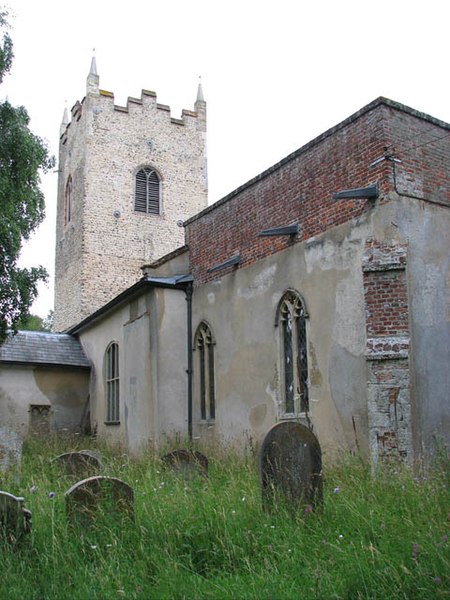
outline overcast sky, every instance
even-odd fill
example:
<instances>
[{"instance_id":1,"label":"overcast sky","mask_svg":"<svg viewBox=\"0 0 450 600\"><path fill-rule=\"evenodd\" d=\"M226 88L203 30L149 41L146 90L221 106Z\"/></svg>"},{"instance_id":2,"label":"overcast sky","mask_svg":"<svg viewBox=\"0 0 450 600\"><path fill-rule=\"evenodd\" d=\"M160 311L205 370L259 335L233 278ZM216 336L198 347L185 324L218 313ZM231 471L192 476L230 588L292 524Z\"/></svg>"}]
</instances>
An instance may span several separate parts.
<instances>
[{"instance_id":1,"label":"overcast sky","mask_svg":"<svg viewBox=\"0 0 450 600\"><path fill-rule=\"evenodd\" d=\"M443 0L429 0L425 3L408 0L313 0L229 0L222 2L215 0L130 0L115 3L110 0L0 0L10 11L15 58L11 72L0 88L0 98L8 97L14 105L24 104L30 114L32 131L46 140L53 155L58 156L59 129L65 105L70 109L83 96L94 47L101 88L115 93L115 104L125 105L127 96L139 97L142 88L155 91L159 102L170 105L173 117L179 117L183 108L193 109L200 75L208 112L208 157L209 203L217 200L379 96L385 96L450 123L449 28L450 4ZM41 179L46 198L47 218L23 251L23 265L43 264L53 277L57 173L50 173ZM32 311L44 317L53 306L53 282L42 288Z\"/></svg>"}]
</instances>

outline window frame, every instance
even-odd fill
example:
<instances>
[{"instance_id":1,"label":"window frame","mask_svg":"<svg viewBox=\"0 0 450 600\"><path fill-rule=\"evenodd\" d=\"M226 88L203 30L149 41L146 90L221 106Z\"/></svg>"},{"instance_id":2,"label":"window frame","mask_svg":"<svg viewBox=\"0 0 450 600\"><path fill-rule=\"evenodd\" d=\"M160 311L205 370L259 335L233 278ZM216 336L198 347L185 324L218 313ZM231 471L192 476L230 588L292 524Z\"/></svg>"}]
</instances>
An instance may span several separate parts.
<instances>
[{"instance_id":1,"label":"window frame","mask_svg":"<svg viewBox=\"0 0 450 600\"><path fill-rule=\"evenodd\" d=\"M112 340L105 351L104 362L104 374L105 396L105 419L104 423L107 425L120 425L120 364L119 360L120 356L118 342Z\"/></svg>"},{"instance_id":2,"label":"window frame","mask_svg":"<svg viewBox=\"0 0 450 600\"><path fill-rule=\"evenodd\" d=\"M65 189L64 200L65 198L64 213L64 223L66 227L72 221L73 203L73 180L71 175L69 175L66 182Z\"/></svg>"},{"instance_id":3,"label":"window frame","mask_svg":"<svg viewBox=\"0 0 450 600\"><path fill-rule=\"evenodd\" d=\"M277 306L275 324L278 329L279 345L279 383L280 403L282 418L287 419L293 419L305 416L310 413L309 375L308 360L308 341L307 322L309 317L303 297L295 290L289 289L282 296Z\"/></svg>"},{"instance_id":4,"label":"window frame","mask_svg":"<svg viewBox=\"0 0 450 600\"><path fill-rule=\"evenodd\" d=\"M133 209L134 213L156 217L161 216L162 214L162 179L160 174L157 169L149 165L143 165L136 169L134 176L134 186ZM157 194L155 193L151 197L151 186L149 189L149 178L155 176L157 183ZM139 177L143 172L146 178L145 182L139 181ZM145 189L145 200L142 196L138 198L138 194L143 194L143 185ZM142 209L144 202L145 204L145 210ZM154 182L152 186L156 186Z\"/></svg>"},{"instance_id":5,"label":"window frame","mask_svg":"<svg viewBox=\"0 0 450 600\"><path fill-rule=\"evenodd\" d=\"M198 421L201 423L214 423L216 419L217 409L215 382L215 364L214 347L216 343L211 327L207 322L203 320L199 324L195 333L194 340L193 351L197 352L196 367L197 376L196 379L197 385L196 404L198 411Z\"/></svg>"}]
</instances>

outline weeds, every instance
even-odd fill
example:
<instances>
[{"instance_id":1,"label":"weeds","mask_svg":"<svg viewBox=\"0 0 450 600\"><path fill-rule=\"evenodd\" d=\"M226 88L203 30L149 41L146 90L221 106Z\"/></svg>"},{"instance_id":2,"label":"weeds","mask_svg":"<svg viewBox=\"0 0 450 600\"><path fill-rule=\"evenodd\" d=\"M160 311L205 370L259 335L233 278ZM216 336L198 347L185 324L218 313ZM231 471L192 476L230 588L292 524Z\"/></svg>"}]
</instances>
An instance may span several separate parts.
<instances>
[{"instance_id":1,"label":"weeds","mask_svg":"<svg viewBox=\"0 0 450 600\"><path fill-rule=\"evenodd\" d=\"M32 532L27 542L14 549L0 548L2 575L0 582L0 598L35 600L142 599L330 599L420 599L449 598L449 520L446 482L447 462L442 460L431 470L414 473L405 466L391 465L372 476L369 466L360 460L348 457L325 473L323 511L311 511L306 507L293 514L280 505L269 513L263 512L254 457L239 458L222 452L210 457L209 478L187 481L166 470L158 457L149 451L143 459L133 460L124 453L101 448L105 464L104 474L118 476L134 488L135 523L122 527L101 516L95 528L79 532L67 527L63 494L73 482L52 472L48 460L64 451L88 447L86 440L71 440L69 444L52 440L45 446L30 441L25 447L20 481L2 481L2 488L24 498L33 515Z\"/></svg>"}]
</instances>

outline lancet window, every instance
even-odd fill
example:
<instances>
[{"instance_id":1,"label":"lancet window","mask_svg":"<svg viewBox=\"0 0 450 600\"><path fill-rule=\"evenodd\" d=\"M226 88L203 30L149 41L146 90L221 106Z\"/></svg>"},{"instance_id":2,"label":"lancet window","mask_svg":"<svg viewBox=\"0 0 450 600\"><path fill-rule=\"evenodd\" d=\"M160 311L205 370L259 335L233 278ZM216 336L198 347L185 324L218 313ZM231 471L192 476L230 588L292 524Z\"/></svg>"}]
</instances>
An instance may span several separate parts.
<instances>
[{"instance_id":1,"label":"lancet window","mask_svg":"<svg viewBox=\"0 0 450 600\"><path fill-rule=\"evenodd\" d=\"M280 348L281 384L283 411L285 415L294 415L309 412L309 406L307 343L306 321L307 315L304 304L300 295L293 291L288 291L283 296L278 306L277 319L280 335Z\"/></svg>"}]
</instances>

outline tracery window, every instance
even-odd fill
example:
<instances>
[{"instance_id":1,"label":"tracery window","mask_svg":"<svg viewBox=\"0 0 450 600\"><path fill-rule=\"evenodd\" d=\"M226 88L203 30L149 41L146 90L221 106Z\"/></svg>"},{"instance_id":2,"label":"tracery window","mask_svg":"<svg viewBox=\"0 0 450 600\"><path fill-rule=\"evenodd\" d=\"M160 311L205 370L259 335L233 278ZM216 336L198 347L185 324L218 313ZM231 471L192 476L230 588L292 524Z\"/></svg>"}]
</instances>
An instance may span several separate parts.
<instances>
[{"instance_id":1,"label":"tracery window","mask_svg":"<svg viewBox=\"0 0 450 600\"><path fill-rule=\"evenodd\" d=\"M214 421L216 410L215 395L214 360L214 348L215 342L210 328L207 323L202 322L197 329L194 340L194 348L197 352L197 357L198 391L199 418L203 421Z\"/></svg>"},{"instance_id":2,"label":"tracery window","mask_svg":"<svg viewBox=\"0 0 450 600\"><path fill-rule=\"evenodd\" d=\"M119 411L120 407L119 370L119 347L116 342L112 342L108 347L105 354L105 381L106 403L106 417L105 422L109 424L118 424L120 421Z\"/></svg>"},{"instance_id":3,"label":"tracery window","mask_svg":"<svg viewBox=\"0 0 450 600\"><path fill-rule=\"evenodd\" d=\"M159 215L161 211L160 202L160 180L159 176L155 170L149 167L143 167L136 173L135 182L135 194L134 211L141 212L148 214Z\"/></svg>"},{"instance_id":4,"label":"tracery window","mask_svg":"<svg viewBox=\"0 0 450 600\"><path fill-rule=\"evenodd\" d=\"M292 415L308 412L309 408L307 347L306 321L307 315L304 304L300 295L293 291L288 291L283 296L278 306L276 323L279 327L280 335L280 348L281 380L283 411L286 415Z\"/></svg>"},{"instance_id":5,"label":"tracery window","mask_svg":"<svg viewBox=\"0 0 450 600\"><path fill-rule=\"evenodd\" d=\"M73 188L72 178L73 177L69 176L66 183L65 194L65 226L72 220L72 210Z\"/></svg>"}]
</instances>

